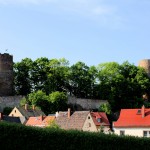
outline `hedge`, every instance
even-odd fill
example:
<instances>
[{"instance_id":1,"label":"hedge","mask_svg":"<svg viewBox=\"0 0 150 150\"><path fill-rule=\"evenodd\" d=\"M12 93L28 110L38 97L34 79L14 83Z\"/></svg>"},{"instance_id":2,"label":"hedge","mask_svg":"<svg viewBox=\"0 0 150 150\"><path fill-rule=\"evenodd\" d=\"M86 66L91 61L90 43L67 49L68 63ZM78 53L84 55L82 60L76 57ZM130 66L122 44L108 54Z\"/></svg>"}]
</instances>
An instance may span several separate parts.
<instances>
[{"instance_id":1,"label":"hedge","mask_svg":"<svg viewBox=\"0 0 150 150\"><path fill-rule=\"evenodd\" d=\"M106 135L102 133L93 133L80 131L72 130L68 131L57 129L49 128L41 129L43 128L32 127L28 127L23 125L10 123L0 122L0 148L1 150L5 149L22 150L32 150L30 149L39 150L92 150L108 150L106 149L113 150L128 150L133 149L138 150L146 150L150 148L150 139L148 138L141 138L128 136Z\"/></svg>"}]
</instances>

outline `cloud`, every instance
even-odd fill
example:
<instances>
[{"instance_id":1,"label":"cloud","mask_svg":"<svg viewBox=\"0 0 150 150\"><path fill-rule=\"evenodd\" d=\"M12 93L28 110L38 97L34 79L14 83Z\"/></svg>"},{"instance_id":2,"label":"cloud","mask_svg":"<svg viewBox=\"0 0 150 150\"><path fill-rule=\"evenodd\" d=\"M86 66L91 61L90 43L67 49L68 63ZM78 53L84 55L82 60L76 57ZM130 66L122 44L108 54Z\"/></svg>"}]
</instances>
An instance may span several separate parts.
<instances>
[{"instance_id":1,"label":"cloud","mask_svg":"<svg viewBox=\"0 0 150 150\"><path fill-rule=\"evenodd\" d=\"M0 0L0 4L11 5L47 5L47 4L52 6L53 5L57 8L61 9L61 11L67 11L74 12L82 14L93 15L101 15L111 13L113 13L114 8L113 10L112 6L104 5L103 6L104 1L102 0Z\"/></svg>"},{"instance_id":2,"label":"cloud","mask_svg":"<svg viewBox=\"0 0 150 150\"><path fill-rule=\"evenodd\" d=\"M66 13L69 14L73 14L77 15L81 17L86 17L90 19L98 21L106 25L107 24L113 23L114 24L120 24L120 17L117 15L120 13L117 13L117 6L111 5L105 0L0 0L0 6L1 4L8 5L19 5L20 7L23 5L28 6L33 6L38 7L44 11L49 12L53 10L55 13L60 14ZM45 5L46 7L47 10L45 10Z\"/></svg>"},{"instance_id":3,"label":"cloud","mask_svg":"<svg viewBox=\"0 0 150 150\"><path fill-rule=\"evenodd\" d=\"M0 0L0 4L3 4L7 5L11 4L16 5L14 4L21 5L24 4L22 5L27 4L31 4L35 5L47 3L56 1L58 0Z\"/></svg>"},{"instance_id":4,"label":"cloud","mask_svg":"<svg viewBox=\"0 0 150 150\"><path fill-rule=\"evenodd\" d=\"M110 8L113 6L104 5L101 0L97 1L99 0L70 0L72 1L68 0L63 0L63 2L61 2L61 6L63 9L63 10L75 12L83 14L92 15L100 15L104 14L113 13L113 8ZM60 3L59 4L60 6Z\"/></svg>"},{"instance_id":5,"label":"cloud","mask_svg":"<svg viewBox=\"0 0 150 150\"><path fill-rule=\"evenodd\" d=\"M115 9L109 6L96 6L98 7L94 7L91 11L94 15L100 15L107 14L111 14L115 12Z\"/></svg>"}]
</instances>

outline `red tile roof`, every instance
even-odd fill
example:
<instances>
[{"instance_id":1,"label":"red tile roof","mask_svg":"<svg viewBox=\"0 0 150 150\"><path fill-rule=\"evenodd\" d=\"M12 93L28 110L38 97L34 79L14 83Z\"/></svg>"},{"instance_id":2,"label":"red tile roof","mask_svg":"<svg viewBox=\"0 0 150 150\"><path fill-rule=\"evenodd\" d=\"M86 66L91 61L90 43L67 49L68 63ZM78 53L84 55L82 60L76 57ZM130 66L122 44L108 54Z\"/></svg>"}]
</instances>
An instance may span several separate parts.
<instances>
[{"instance_id":1,"label":"red tile roof","mask_svg":"<svg viewBox=\"0 0 150 150\"><path fill-rule=\"evenodd\" d=\"M44 127L48 125L51 120L52 122L55 118L55 116L40 116L36 117L30 117L26 123L26 125L31 126L33 126Z\"/></svg>"},{"instance_id":2,"label":"red tile roof","mask_svg":"<svg viewBox=\"0 0 150 150\"><path fill-rule=\"evenodd\" d=\"M141 108L139 109L122 109L120 113L119 119L115 122L113 124L114 128L119 127L150 127L150 109L145 109L147 108L141 109Z\"/></svg>"},{"instance_id":3,"label":"red tile roof","mask_svg":"<svg viewBox=\"0 0 150 150\"><path fill-rule=\"evenodd\" d=\"M106 115L106 113L102 112L91 112L91 115L94 122L96 126L100 126L101 125L106 126L110 126L109 120L108 119ZM101 122L98 122L97 119L100 118L101 120Z\"/></svg>"},{"instance_id":4,"label":"red tile roof","mask_svg":"<svg viewBox=\"0 0 150 150\"><path fill-rule=\"evenodd\" d=\"M49 116L45 117L45 119L43 121L43 123L46 125L44 126L48 126L50 122L55 120L55 116Z\"/></svg>"}]
</instances>

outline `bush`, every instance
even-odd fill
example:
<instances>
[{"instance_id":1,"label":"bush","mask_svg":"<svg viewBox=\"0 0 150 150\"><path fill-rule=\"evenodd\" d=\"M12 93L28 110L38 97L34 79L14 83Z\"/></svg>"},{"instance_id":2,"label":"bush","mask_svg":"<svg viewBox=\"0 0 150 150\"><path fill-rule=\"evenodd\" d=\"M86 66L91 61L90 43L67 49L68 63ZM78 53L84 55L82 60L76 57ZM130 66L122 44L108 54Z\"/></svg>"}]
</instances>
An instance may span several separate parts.
<instances>
[{"instance_id":1,"label":"bush","mask_svg":"<svg viewBox=\"0 0 150 150\"><path fill-rule=\"evenodd\" d=\"M22 125L16 124L10 123L12 124L1 122L0 125L0 134L1 132L0 141L1 149L17 149L26 150L30 149L43 150L51 150L49 149L56 150L89 150L134 150L132 149L141 150L145 150L149 149L150 145L150 139L148 138L140 138L128 136L122 136L122 137L115 135L106 135L102 133L94 133L79 131L72 130L68 131L52 128L46 128L44 129L36 127L29 127Z\"/></svg>"}]
</instances>

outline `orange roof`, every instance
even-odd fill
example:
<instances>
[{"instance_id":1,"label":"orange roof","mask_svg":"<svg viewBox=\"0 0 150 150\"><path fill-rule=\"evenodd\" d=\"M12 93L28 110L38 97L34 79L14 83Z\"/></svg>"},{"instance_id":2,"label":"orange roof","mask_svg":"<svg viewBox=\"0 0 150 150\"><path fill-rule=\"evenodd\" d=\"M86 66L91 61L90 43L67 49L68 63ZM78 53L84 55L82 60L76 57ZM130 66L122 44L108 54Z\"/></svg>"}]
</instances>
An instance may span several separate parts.
<instances>
[{"instance_id":1,"label":"orange roof","mask_svg":"<svg viewBox=\"0 0 150 150\"><path fill-rule=\"evenodd\" d=\"M114 128L117 127L150 127L150 109L147 109L143 108L145 109L141 108L143 109L139 108L141 109L122 109L120 113L119 119L115 122L113 124Z\"/></svg>"},{"instance_id":2,"label":"orange roof","mask_svg":"<svg viewBox=\"0 0 150 150\"><path fill-rule=\"evenodd\" d=\"M49 121L53 121L55 118L55 116L47 116L43 121L43 122L45 125L46 126L51 122Z\"/></svg>"},{"instance_id":3,"label":"orange roof","mask_svg":"<svg viewBox=\"0 0 150 150\"><path fill-rule=\"evenodd\" d=\"M94 122L96 126L100 126L101 125L105 126L109 126L110 124L105 112L91 112L91 115ZM101 122L98 122L97 119L100 118L101 120Z\"/></svg>"},{"instance_id":4,"label":"orange roof","mask_svg":"<svg viewBox=\"0 0 150 150\"><path fill-rule=\"evenodd\" d=\"M55 116L40 116L36 117L30 117L26 123L26 125L30 126L34 126L43 127L47 126L50 120L53 121L55 118Z\"/></svg>"}]
</instances>

